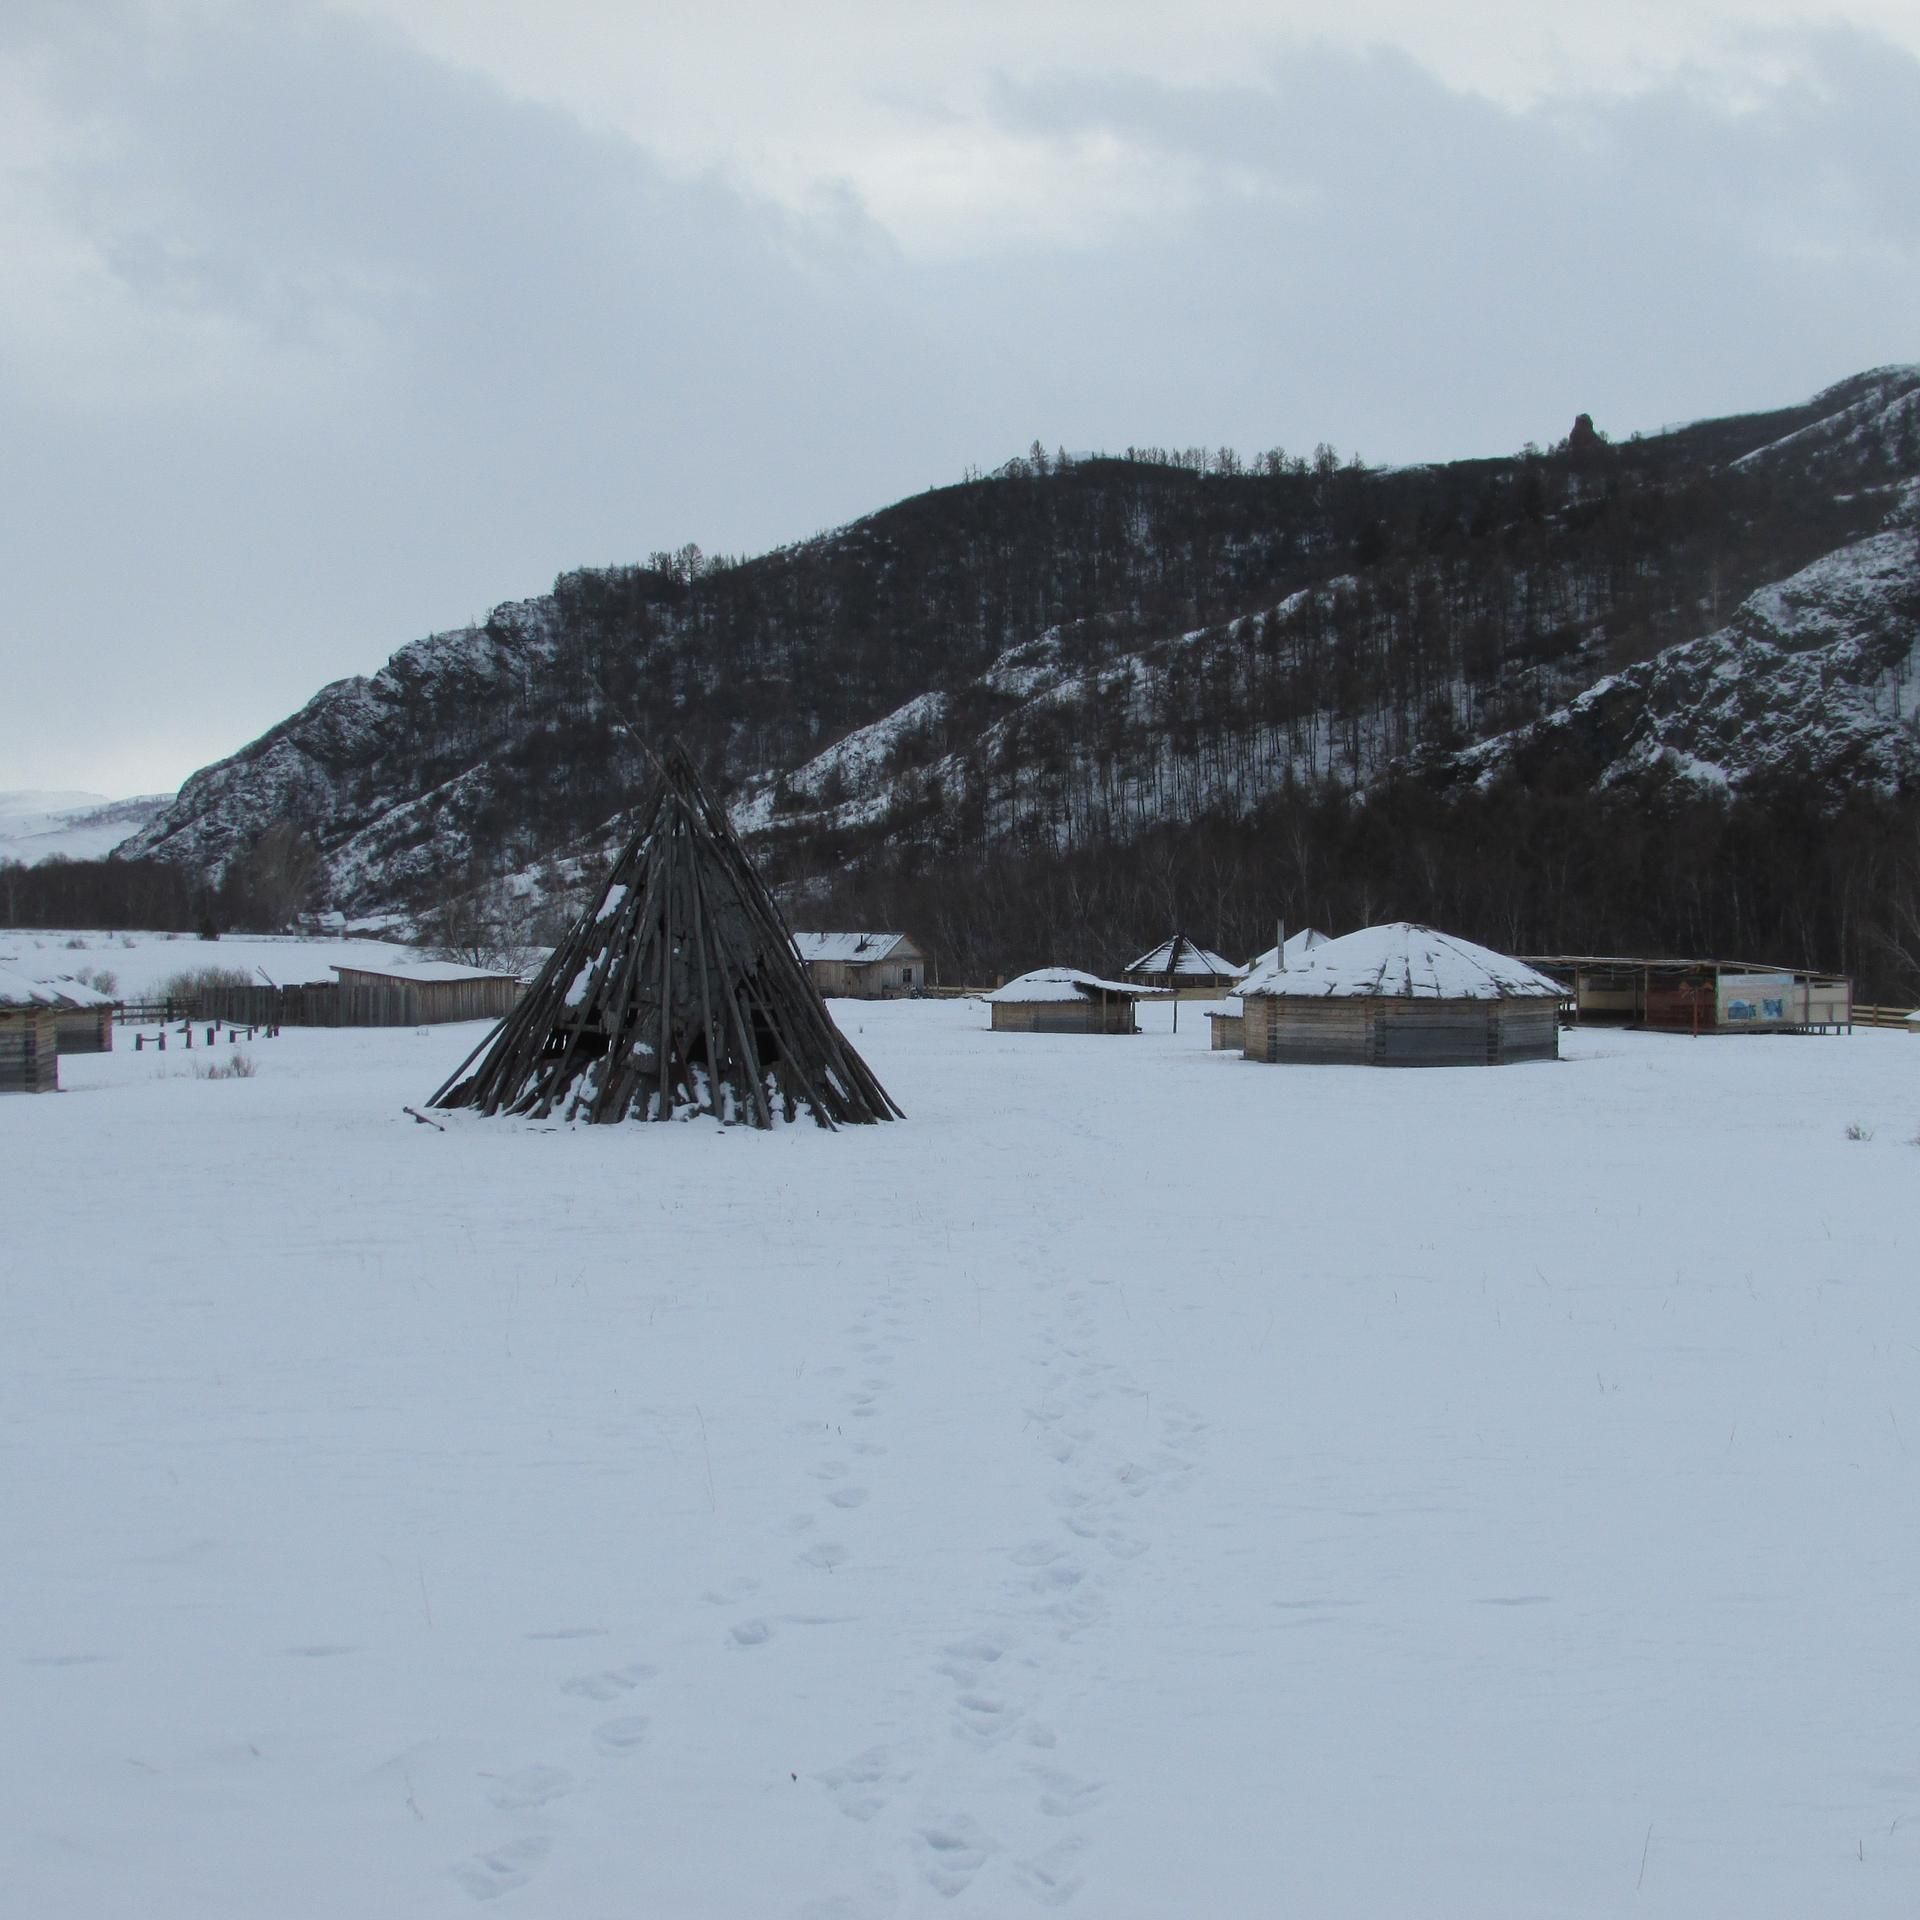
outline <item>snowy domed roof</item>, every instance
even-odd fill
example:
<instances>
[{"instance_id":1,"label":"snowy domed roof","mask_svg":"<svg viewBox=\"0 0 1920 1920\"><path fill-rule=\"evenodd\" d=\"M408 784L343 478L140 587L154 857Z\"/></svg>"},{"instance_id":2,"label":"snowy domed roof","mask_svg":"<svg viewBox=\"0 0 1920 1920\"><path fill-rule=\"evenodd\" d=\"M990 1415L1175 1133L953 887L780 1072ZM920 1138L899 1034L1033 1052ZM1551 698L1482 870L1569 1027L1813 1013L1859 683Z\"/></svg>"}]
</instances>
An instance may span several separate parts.
<instances>
[{"instance_id":1,"label":"snowy domed roof","mask_svg":"<svg viewBox=\"0 0 1920 1920\"><path fill-rule=\"evenodd\" d=\"M1163 993L1163 989L1145 988L1133 983L1112 981L1073 968L1053 967L1034 970L1015 979L983 997L989 1002L1011 1003L1064 1003L1092 997L1101 993L1125 995L1131 998L1147 998Z\"/></svg>"},{"instance_id":2,"label":"snowy domed roof","mask_svg":"<svg viewBox=\"0 0 1920 1920\"><path fill-rule=\"evenodd\" d=\"M1243 997L1372 997L1488 1000L1514 998L1564 998L1566 990L1554 980L1519 961L1473 943L1416 924L1400 922L1367 928L1317 946L1297 965L1290 958L1284 971L1271 965L1242 984Z\"/></svg>"},{"instance_id":3,"label":"snowy domed roof","mask_svg":"<svg viewBox=\"0 0 1920 1920\"><path fill-rule=\"evenodd\" d=\"M59 1003L69 1008L100 1008L118 1004L114 997L68 975L59 975L42 980L39 984L47 988Z\"/></svg>"}]
</instances>

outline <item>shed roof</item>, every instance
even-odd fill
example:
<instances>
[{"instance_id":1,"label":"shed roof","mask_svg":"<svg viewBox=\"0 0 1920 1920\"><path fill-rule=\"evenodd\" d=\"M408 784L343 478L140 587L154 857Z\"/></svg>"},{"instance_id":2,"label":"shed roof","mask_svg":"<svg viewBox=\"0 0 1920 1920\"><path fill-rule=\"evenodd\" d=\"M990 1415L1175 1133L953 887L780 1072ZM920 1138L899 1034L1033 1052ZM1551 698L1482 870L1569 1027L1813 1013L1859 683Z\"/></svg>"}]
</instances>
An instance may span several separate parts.
<instances>
[{"instance_id":1,"label":"shed roof","mask_svg":"<svg viewBox=\"0 0 1920 1920\"><path fill-rule=\"evenodd\" d=\"M114 1006L120 1004L116 997L69 976L56 976L41 980L38 984L45 986L55 995L60 1003L70 1008L94 1008Z\"/></svg>"},{"instance_id":2,"label":"shed roof","mask_svg":"<svg viewBox=\"0 0 1920 1920\"><path fill-rule=\"evenodd\" d=\"M0 968L0 1008L15 1009L41 1007L51 1008L60 1005L59 996L53 989L24 975Z\"/></svg>"},{"instance_id":3,"label":"shed roof","mask_svg":"<svg viewBox=\"0 0 1920 1920\"><path fill-rule=\"evenodd\" d=\"M1011 1003L1067 1003L1105 993L1133 998L1148 997L1164 993L1164 989L1144 988L1135 983L1110 980L1073 968L1053 967L1034 970L1007 983L984 997L990 1002Z\"/></svg>"},{"instance_id":4,"label":"shed roof","mask_svg":"<svg viewBox=\"0 0 1920 1920\"><path fill-rule=\"evenodd\" d=\"M375 964L335 963L332 970L337 974L356 974L404 984L439 984L471 981L513 979L514 975L508 972L470 966L458 963L425 960L418 962Z\"/></svg>"},{"instance_id":5,"label":"shed roof","mask_svg":"<svg viewBox=\"0 0 1920 1920\"><path fill-rule=\"evenodd\" d=\"M1417 924L1400 922L1367 928L1317 946L1301 963L1282 970L1271 966L1242 984L1243 997L1361 997L1488 1000L1512 998L1565 998L1565 987L1520 961L1478 945Z\"/></svg>"},{"instance_id":6,"label":"shed roof","mask_svg":"<svg viewBox=\"0 0 1920 1920\"><path fill-rule=\"evenodd\" d=\"M796 932L792 936L795 951L803 962L825 961L858 964L876 963L892 956L899 947L913 945L908 936L900 933L878 932L829 932Z\"/></svg>"},{"instance_id":7,"label":"shed roof","mask_svg":"<svg viewBox=\"0 0 1920 1920\"><path fill-rule=\"evenodd\" d=\"M1215 976L1238 977L1244 969L1222 956L1199 946L1184 935L1176 934L1153 949L1130 962L1125 970L1131 974L1167 974L1170 969L1176 978L1183 976Z\"/></svg>"}]
</instances>

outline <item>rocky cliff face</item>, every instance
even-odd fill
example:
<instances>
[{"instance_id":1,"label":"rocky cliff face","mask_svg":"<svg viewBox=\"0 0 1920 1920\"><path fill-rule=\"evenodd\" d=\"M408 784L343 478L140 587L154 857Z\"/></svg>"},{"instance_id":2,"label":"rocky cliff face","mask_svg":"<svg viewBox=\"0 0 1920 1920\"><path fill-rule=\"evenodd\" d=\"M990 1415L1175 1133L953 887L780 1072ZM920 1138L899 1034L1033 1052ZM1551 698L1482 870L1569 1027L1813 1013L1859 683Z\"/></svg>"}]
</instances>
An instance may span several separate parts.
<instances>
[{"instance_id":1,"label":"rocky cliff face","mask_svg":"<svg viewBox=\"0 0 1920 1920\"><path fill-rule=\"evenodd\" d=\"M1862 783L1892 790L1920 773L1920 530L1906 525L1846 546L1744 600L1726 627L1596 683L1547 717L1459 756L1457 765L1478 777L1533 761L1544 753L1573 752L1596 764L1605 784L1662 764L1692 781L1735 787L1758 775L1792 768L1838 785Z\"/></svg>"},{"instance_id":2,"label":"rocky cliff face","mask_svg":"<svg viewBox=\"0 0 1920 1920\"><path fill-rule=\"evenodd\" d=\"M1837 782L1899 783L1919 772L1920 368L1862 374L1800 407L1606 445L1588 426L1550 453L1383 473L1272 454L1251 465L1153 455L1026 468L904 502L850 528L756 560L563 575L552 592L402 648L376 676L337 682L259 740L190 779L170 809L126 846L219 878L281 821L303 827L320 852L322 904L354 911L414 908L510 874L524 891L556 852L590 860L645 782L641 738L679 734L730 796L738 823L792 879L911 842L941 852L1124 839L1164 820L1246 812L1304 783L1358 787L1410 766L1458 782L1572 753L1602 783L1658 762L1697 782L1733 785L1789 762Z\"/></svg>"}]
</instances>

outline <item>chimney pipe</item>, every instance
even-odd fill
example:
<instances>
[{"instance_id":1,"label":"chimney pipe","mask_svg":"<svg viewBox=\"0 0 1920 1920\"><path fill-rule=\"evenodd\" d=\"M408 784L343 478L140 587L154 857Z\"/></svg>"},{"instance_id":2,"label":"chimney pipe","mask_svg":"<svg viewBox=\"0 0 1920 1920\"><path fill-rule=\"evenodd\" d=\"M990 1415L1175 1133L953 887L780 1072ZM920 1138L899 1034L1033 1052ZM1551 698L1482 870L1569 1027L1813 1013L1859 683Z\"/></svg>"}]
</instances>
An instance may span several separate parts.
<instances>
[{"instance_id":1,"label":"chimney pipe","mask_svg":"<svg viewBox=\"0 0 1920 1920\"><path fill-rule=\"evenodd\" d=\"M1277 923L1277 951L1276 966L1278 971L1284 972L1286 968L1285 950L1286 938L1286 926L1284 918Z\"/></svg>"}]
</instances>

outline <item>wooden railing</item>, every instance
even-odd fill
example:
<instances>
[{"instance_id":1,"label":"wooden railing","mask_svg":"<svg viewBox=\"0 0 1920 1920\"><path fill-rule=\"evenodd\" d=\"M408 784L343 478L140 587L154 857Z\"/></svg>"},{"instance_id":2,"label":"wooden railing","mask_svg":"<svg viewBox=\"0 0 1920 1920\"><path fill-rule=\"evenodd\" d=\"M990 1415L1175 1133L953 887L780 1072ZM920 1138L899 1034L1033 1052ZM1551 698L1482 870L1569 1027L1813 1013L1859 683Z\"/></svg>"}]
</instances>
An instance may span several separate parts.
<instances>
[{"instance_id":1,"label":"wooden railing","mask_svg":"<svg viewBox=\"0 0 1920 1920\"><path fill-rule=\"evenodd\" d=\"M1915 1010L1911 1008L1855 1005L1851 1011L1852 1024L1859 1026L1901 1028L1920 1034L1920 1024L1910 1024Z\"/></svg>"}]
</instances>

